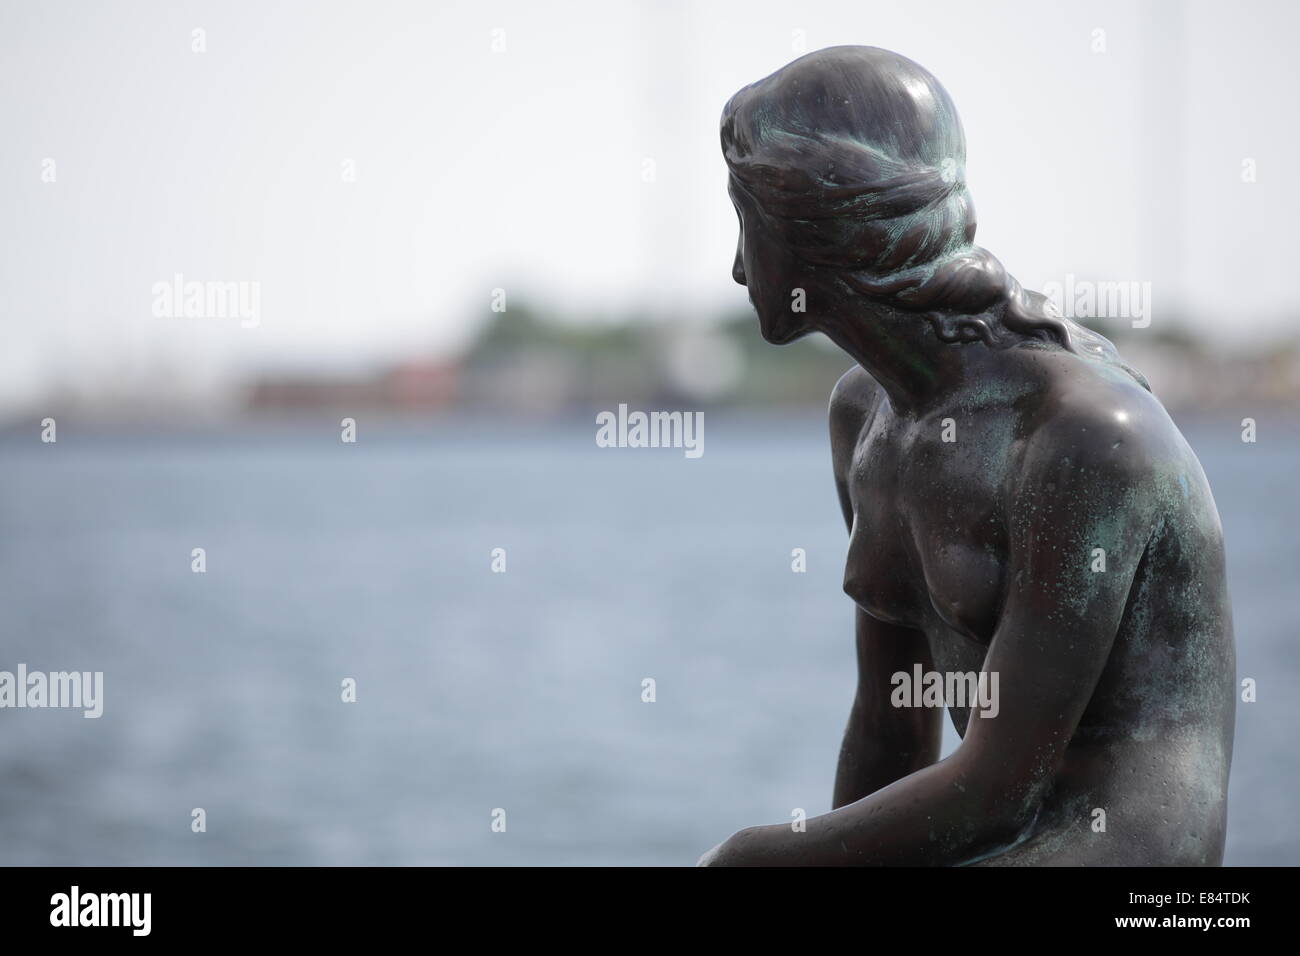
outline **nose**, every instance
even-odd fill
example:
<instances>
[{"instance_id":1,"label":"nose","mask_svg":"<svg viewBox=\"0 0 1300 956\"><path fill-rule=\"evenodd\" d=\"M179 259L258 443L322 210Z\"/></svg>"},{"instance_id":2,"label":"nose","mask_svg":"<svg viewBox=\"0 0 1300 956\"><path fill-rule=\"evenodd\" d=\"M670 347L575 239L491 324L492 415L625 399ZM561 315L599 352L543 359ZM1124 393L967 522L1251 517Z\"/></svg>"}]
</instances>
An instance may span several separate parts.
<instances>
[{"instance_id":1,"label":"nose","mask_svg":"<svg viewBox=\"0 0 1300 956\"><path fill-rule=\"evenodd\" d=\"M747 284L746 279L743 262L743 243L738 243L736 254L733 264L732 273L734 281L743 286Z\"/></svg>"}]
</instances>

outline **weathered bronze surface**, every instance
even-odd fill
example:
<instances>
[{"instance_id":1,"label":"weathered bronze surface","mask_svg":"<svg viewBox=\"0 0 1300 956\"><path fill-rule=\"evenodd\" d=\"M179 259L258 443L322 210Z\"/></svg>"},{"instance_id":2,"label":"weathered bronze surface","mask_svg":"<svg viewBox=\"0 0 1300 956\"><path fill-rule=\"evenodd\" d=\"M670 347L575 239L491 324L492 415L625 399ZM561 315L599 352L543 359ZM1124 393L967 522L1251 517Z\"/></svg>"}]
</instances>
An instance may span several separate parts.
<instances>
[{"instance_id":1,"label":"weathered bronze surface","mask_svg":"<svg viewBox=\"0 0 1300 956\"><path fill-rule=\"evenodd\" d=\"M931 74L902 56L874 47L837 47L810 54L736 93L722 113L722 143L741 229L733 277L747 288L766 340L781 345L814 331L825 334L858 363L834 386L829 413L835 479L850 539L843 587L856 603L858 687L844 736L831 812L806 821L744 829L705 855L701 864L1010 865L1220 864L1235 706L1234 647L1219 517L1201 465L1145 381L1104 338L1057 314L1042 295L1023 289L990 253L974 244L975 216L965 180L964 132L948 94ZM939 762L942 706L921 706L895 675L981 673L997 706L947 708L963 740L954 754Z\"/></svg>"}]
</instances>

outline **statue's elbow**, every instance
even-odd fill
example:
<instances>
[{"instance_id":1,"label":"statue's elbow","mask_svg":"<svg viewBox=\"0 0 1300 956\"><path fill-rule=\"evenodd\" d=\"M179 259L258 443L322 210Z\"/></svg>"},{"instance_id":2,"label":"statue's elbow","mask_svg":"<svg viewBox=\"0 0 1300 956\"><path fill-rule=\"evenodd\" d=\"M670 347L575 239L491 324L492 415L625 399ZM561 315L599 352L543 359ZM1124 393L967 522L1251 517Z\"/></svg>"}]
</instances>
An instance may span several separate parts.
<instances>
[{"instance_id":1,"label":"statue's elbow","mask_svg":"<svg viewBox=\"0 0 1300 956\"><path fill-rule=\"evenodd\" d=\"M1031 834L1038 817L1045 793L1044 786L1018 787L1015 782L990 776L967 788L967 811L978 832L978 842L985 847L1004 849L1023 841Z\"/></svg>"}]
</instances>

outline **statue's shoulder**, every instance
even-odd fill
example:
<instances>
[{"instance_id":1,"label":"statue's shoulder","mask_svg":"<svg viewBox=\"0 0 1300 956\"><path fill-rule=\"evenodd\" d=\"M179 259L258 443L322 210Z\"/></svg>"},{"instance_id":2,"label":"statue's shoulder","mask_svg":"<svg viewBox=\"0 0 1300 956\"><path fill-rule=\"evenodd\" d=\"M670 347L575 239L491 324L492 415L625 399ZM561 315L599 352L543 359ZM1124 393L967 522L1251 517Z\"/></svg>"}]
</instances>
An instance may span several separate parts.
<instances>
[{"instance_id":1,"label":"statue's shoulder","mask_svg":"<svg viewBox=\"0 0 1300 956\"><path fill-rule=\"evenodd\" d=\"M1156 462L1180 459L1184 441L1157 398L1118 367L1076 364L1088 374L1064 377L1043 395L1035 414L1024 429L1026 457L1021 469L1032 473L1036 464L1053 471L1061 460L1070 462L1084 473L1108 480L1127 476L1135 480L1148 478Z\"/></svg>"},{"instance_id":2,"label":"statue's shoulder","mask_svg":"<svg viewBox=\"0 0 1300 956\"><path fill-rule=\"evenodd\" d=\"M871 419L883 391L880 385L860 366L856 364L840 377L832 391L829 404L828 417L832 449L836 464L836 472L840 474L849 462L864 427Z\"/></svg>"}]
</instances>

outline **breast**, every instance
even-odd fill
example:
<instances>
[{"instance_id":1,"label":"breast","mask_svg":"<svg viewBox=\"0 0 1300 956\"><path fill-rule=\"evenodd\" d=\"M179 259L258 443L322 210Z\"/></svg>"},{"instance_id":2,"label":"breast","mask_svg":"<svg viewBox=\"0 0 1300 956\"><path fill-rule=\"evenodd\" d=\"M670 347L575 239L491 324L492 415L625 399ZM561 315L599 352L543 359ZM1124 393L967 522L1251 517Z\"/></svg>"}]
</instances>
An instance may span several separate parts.
<instances>
[{"instance_id":1,"label":"breast","mask_svg":"<svg viewBox=\"0 0 1300 956\"><path fill-rule=\"evenodd\" d=\"M939 445L900 436L878 417L862 431L847 480L853 516L843 589L870 616L886 622L926 630L931 623L943 622L944 629L986 645L991 640L1000 608L1006 549L1005 530L995 506L996 476L988 474L984 461Z\"/></svg>"},{"instance_id":2,"label":"breast","mask_svg":"<svg viewBox=\"0 0 1300 956\"><path fill-rule=\"evenodd\" d=\"M932 536L924 549L919 549L930 607L947 627L984 646L991 641L1000 613L1005 566L1001 558L990 552L986 545L967 539L938 539Z\"/></svg>"},{"instance_id":3,"label":"breast","mask_svg":"<svg viewBox=\"0 0 1300 956\"><path fill-rule=\"evenodd\" d=\"M925 600L918 585L913 567L904 547L906 532L877 516L858 512L855 517L850 537L843 589L862 610L876 619L894 624L919 627L924 619Z\"/></svg>"}]
</instances>

